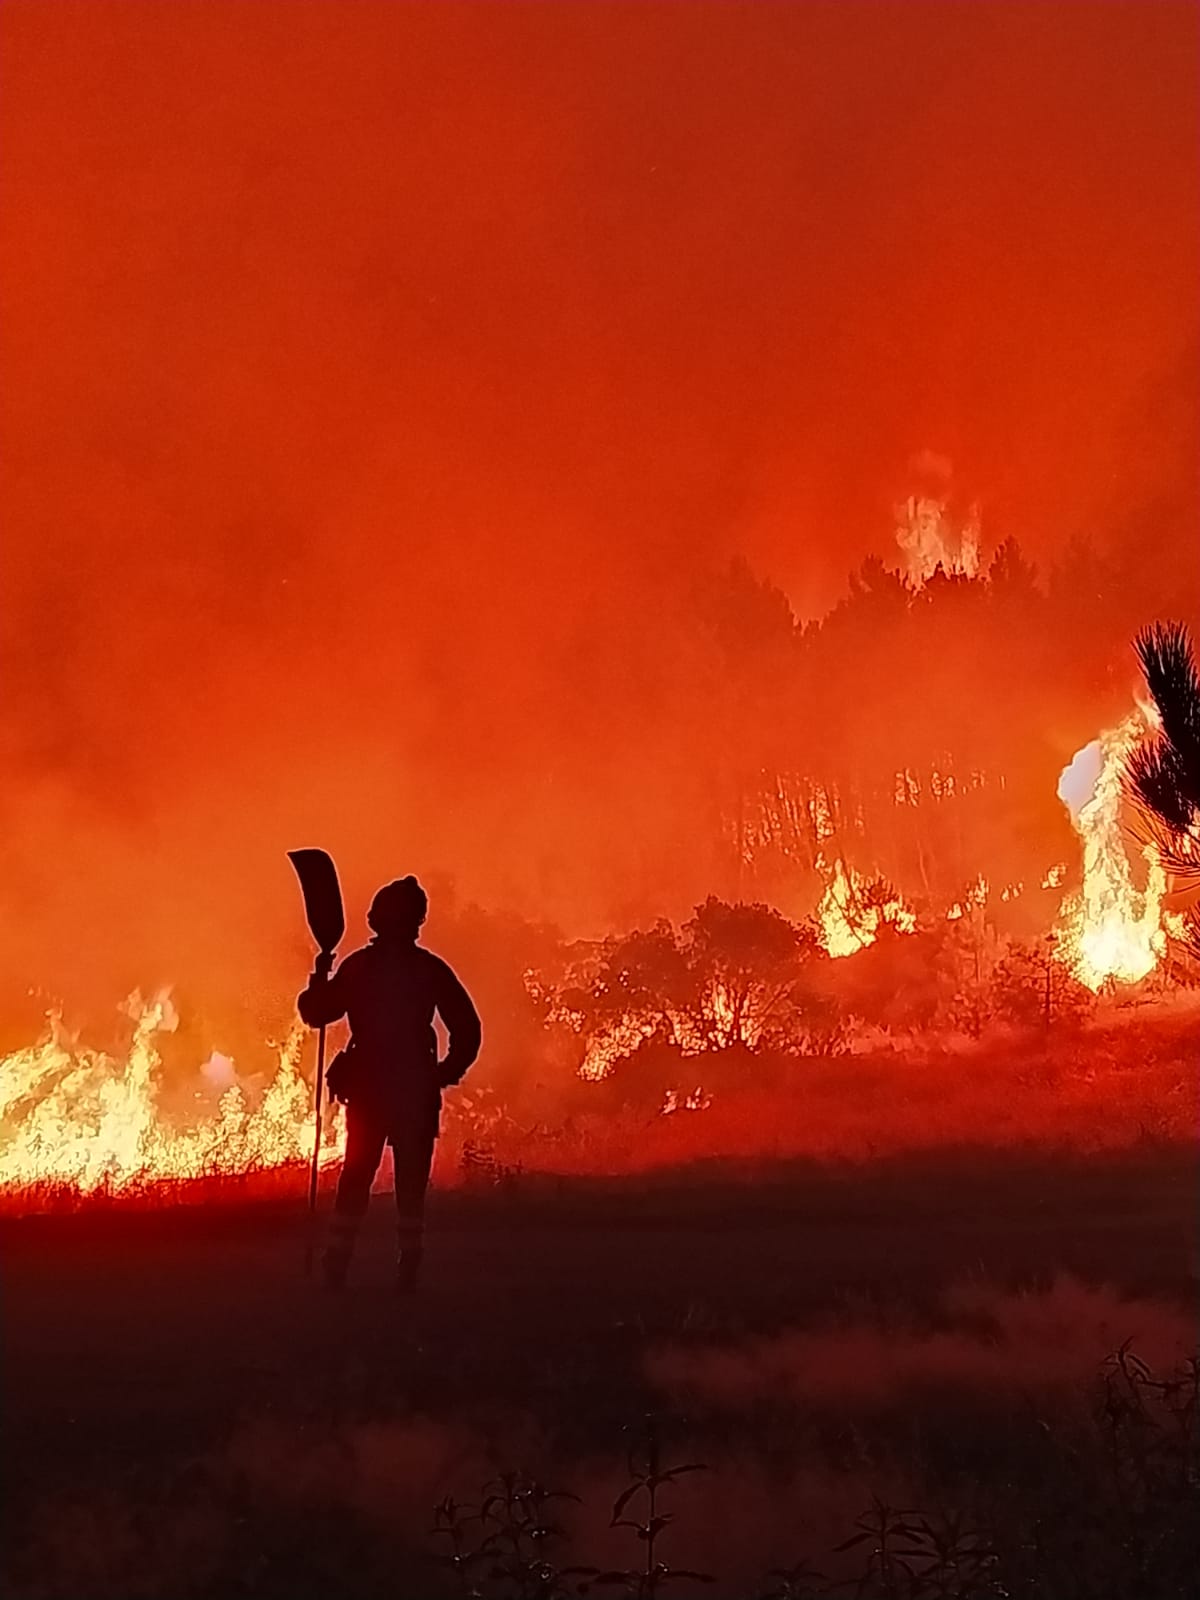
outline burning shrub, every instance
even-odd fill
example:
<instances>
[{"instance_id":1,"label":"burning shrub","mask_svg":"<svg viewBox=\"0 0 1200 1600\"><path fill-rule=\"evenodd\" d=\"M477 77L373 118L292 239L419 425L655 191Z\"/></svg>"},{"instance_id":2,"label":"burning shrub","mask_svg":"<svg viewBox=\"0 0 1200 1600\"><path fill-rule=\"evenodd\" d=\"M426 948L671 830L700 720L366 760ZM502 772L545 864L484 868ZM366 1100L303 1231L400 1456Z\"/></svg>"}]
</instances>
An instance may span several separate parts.
<instances>
[{"instance_id":1,"label":"burning shrub","mask_svg":"<svg viewBox=\"0 0 1200 1600\"><path fill-rule=\"evenodd\" d=\"M833 966L828 978L833 996L844 1011L867 1024L895 1031L910 1032L960 1025L974 980L975 954L956 923L942 923L905 933L885 924L871 944Z\"/></svg>"},{"instance_id":2,"label":"burning shrub","mask_svg":"<svg viewBox=\"0 0 1200 1600\"><path fill-rule=\"evenodd\" d=\"M651 1044L667 1046L684 1055L740 1049L830 1052L841 1042L837 1011L827 988L818 981L818 968L826 959L812 924L795 925L767 905L728 904L711 895L679 930L666 921L606 943L571 967L555 994L551 1017L567 1021L587 1042L581 1071L585 1077L604 1078L621 1062Z\"/></svg>"}]
</instances>

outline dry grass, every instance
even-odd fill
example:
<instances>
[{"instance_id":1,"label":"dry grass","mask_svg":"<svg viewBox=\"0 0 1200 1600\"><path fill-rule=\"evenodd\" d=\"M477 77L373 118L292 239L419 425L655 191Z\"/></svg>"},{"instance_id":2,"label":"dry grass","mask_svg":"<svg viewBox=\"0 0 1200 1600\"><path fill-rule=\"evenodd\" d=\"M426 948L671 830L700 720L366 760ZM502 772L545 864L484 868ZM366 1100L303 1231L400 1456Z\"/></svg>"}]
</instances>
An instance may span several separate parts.
<instances>
[{"instance_id":1,"label":"dry grass","mask_svg":"<svg viewBox=\"0 0 1200 1600\"><path fill-rule=\"evenodd\" d=\"M678 1109L667 1115L628 1108L589 1112L586 1093L574 1099L572 1114L530 1133L502 1125L489 1132L489 1147L500 1169L599 1175L649 1171L717 1157L772 1159L795 1157L857 1162L904 1152L974 1145L990 1148L1062 1148L1083 1153L1124 1149L1148 1141L1193 1143L1200 1125L1200 1092L1195 1067L1196 1017L1168 1014L1136 1020L1122 1019L1075 1034L1008 1037L978 1045L938 1048L934 1044L828 1058L740 1057L738 1078L705 1056L679 1059L681 1095L699 1087L712 1096L704 1110ZM458 1176L462 1142L473 1130L450 1122L440 1155L440 1181L452 1184Z\"/></svg>"},{"instance_id":2,"label":"dry grass","mask_svg":"<svg viewBox=\"0 0 1200 1600\"><path fill-rule=\"evenodd\" d=\"M1200 1017L1193 1006L1108 1014L1087 1030L1040 1035L1007 1034L977 1043L962 1038L905 1040L895 1048L818 1058L738 1052L676 1059L679 1099L701 1088L705 1107L661 1112L661 1099L625 1105L606 1085L552 1085L520 1110L488 1097L486 1116L449 1102L435 1163L434 1184L510 1187L534 1175L611 1176L647 1173L719 1158L765 1161L794 1158L860 1163L896 1154L973 1146L1002 1151L1029 1147L1087 1153L1122 1150L1152 1142L1194 1144L1200 1124L1200 1088L1194 1066ZM66 1185L52 1183L0 1191L0 1215L185 1205L223 1206L286 1199L305 1192L303 1165L186 1180L150 1182L80 1194ZM327 1167L322 1182L331 1185L335 1170Z\"/></svg>"},{"instance_id":3,"label":"dry grass","mask_svg":"<svg viewBox=\"0 0 1200 1600\"><path fill-rule=\"evenodd\" d=\"M791 1404L808 1412L874 1414L922 1399L1008 1405L1021 1395L1033 1397L1085 1382L1109 1353L1131 1338L1145 1358L1165 1369L1176 1367L1196 1350L1196 1316L1179 1305L1160 1300L1121 1296L1109 1286L1091 1286L1064 1275L1047 1288L1008 1294L983 1283L954 1286L943 1294L934 1315L906 1324L894 1314L870 1322L847 1316L814 1327L728 1343L665 1343L647 1353L647 1369L653 1382L681 1404L738 1410L763 1401Z\"/></svg>"}]
</instances>

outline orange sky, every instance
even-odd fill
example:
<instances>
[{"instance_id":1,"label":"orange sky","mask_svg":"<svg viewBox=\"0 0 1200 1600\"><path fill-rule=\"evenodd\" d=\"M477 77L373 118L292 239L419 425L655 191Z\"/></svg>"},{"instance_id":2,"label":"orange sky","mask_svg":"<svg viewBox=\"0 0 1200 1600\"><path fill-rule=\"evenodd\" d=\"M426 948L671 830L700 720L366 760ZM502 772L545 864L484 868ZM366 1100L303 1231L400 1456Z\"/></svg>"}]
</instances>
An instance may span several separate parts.
<instances>
[{"instance_id":1,"label":"orange sky","mask_svg":"<svg viewBox=\"0 0 1200 1600\"><path fill-rule=\"evenodd\" d=\"M853 562L890 546L890 508L918 451L946 454L994 539L1013 532L1042 561L1152 473L1139 418L1196 335L1198 10L1191 4L567 4L7 1L0 11L3 359L4 659L12 690L0 721L16 780L4 798L11 894L59 894L62 876L87 884L89 907L177 875L178 852L263 854L325 828L354 853L353 794L405 780L404 819L469 813L493 893L532 881L522 861L498 869L510 813L535 809L556 779L538 751L589 716L597 681L618 689L632 718L646 689L631 642L683 564L742 550L810 615L831 603ZM103 876L85 828L97 818L139 842ZM510 795L488 838L479 791Z\"/></svg>"}]
</instances>

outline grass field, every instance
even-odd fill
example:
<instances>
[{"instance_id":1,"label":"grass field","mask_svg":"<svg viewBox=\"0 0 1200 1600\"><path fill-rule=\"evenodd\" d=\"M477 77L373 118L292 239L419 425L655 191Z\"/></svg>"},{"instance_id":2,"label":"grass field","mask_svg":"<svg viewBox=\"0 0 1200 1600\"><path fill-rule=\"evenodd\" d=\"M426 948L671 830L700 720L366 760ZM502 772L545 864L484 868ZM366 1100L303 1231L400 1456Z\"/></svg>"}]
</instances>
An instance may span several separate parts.
<instances>
[{"instance_id":1,"label":"grass field","mask_svg":"<svg viewBox=\"0 0 1200 1600\"><path fill-rule=\"evenodd\" d=\"M1080 1517L1118 1487L1131 1462L1118 1450L1109 1487L1090 1482L1105 1457L1093 1408L1103 1358L1126 1340L1160 1372L1179 1366L1195 1343L1196 1156L1193 1146L1146 1141L1122 1153L1061 1154L963 1149L885 1158L865 1166L711 1163L639 1180L545 1180L505 1192L434 1195L426 1283L414 1303L389 1293L390 1202L376 1197L351 1290L330 1300L303 1279L303 1216L282 1203L8 1219L4 1222L5 1594L16 1596L397 1596L561 1593L550 1580L488 1578L481 1562L469 1582L438 1561L432 1508L448 1494L470 1502L503 1469L520 1469L583 1499L562 1503L568 1560L634 1566L646 1552L634 1533L607 1528L628 1445L653 1412L667 1455L708 1464L661 1491L675 1514L655 1557L717 1575L703 1593L759 1594L766 1571L808 1558L836 1579L865 1571L878 1537L831 1557L875 1493L892 1505L961 1510L998 1540L1008 1593L1168 1596L1189 1524L1195 1464L1178 1467L1179 1504L1141 1483L1132 1531ZM1076 1555L1051 1578L1052 1552L1029 1545L1041 1505ZM861 1594L1000 1594L998 1587L900 1588L899 1571Z\"/></svg>"}]
</instances>

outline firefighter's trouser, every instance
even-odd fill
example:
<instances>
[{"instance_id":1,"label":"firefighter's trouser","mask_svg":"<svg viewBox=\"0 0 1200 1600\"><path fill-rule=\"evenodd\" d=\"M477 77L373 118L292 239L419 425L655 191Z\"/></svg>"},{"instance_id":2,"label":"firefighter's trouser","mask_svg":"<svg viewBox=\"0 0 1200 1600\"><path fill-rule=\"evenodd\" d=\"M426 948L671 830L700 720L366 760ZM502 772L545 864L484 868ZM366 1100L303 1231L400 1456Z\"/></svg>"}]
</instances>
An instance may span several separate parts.
<instances>
[{"instance_id":1,"label":"firefighter's trouser","mask_svg":"<svg viewBox=\"0 0 1200 1600\"><path fill-rule=\"evenodd\" d=\"M352 1107L347 1107L347 1134L345 1155L339 1180L326 1255L326 1267L334 1273L344 1272L352 1255L360 1223L367 1210L371 1187L386 1145L391 1144L393 1155L398 1254L411 1257L421 1250L425 1198L437 1132L437 1116L414 1116L390 1121Z\"/></svg>"}]
</instances>

